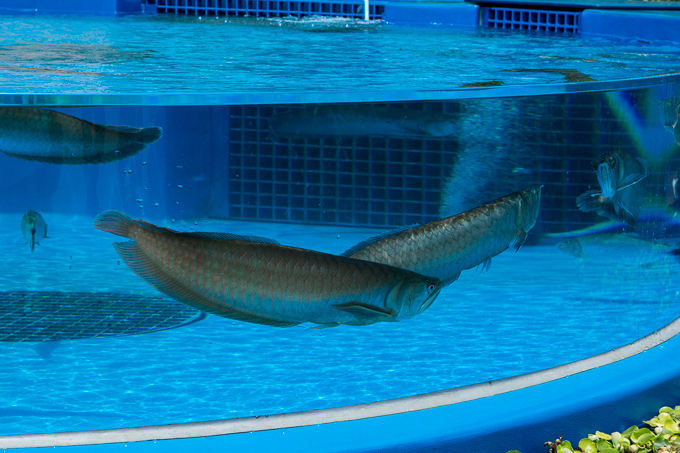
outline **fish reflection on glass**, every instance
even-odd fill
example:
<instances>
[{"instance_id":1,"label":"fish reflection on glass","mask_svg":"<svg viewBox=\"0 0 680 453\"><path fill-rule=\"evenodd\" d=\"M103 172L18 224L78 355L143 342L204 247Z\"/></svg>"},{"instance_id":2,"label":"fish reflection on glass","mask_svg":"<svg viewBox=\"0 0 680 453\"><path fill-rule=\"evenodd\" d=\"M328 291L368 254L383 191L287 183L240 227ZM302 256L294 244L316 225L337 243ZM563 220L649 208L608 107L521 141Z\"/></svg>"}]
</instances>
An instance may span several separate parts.
<instances>
[{"instance_id":1,"label":"fish reflection on glass","mask_svg":"<svg viewBox=\"0 0 680 453\"><path fill-rule=\"evenodd\" d=\"M101 164L125 159L142 151L161 138L162 131L160 127L137 128L128 126L118 126L102 125L83 120L73 116L52 110L32 107L0 107L0 151L13 158L46 163L71 165L84 164Z\"/></svg>"},{"instance_id":2,"label":"fish reflection on glass","mask_svg":"<svg viewBox=\"0 0 680 453\"><path fill-rule=\"evenodd\" d=\"M677 98L662 100L661 104L662 114L664 118L664 128L672 134L677 144L680 144L680 104Z\"/></svg>"},{"instance_id":3,"label":"fish reflection on glass","mask_svg":"<svg viewBox=\"0 0 680 453\"><path fill-rule=\"evenodd\" d=\"M670 174L668 179L667 194L667 201L668 205L676 210L680 210L680 171Z\"/></svg>"},{"instance_id":4,"label":"fish reflection on glass","mask_svg":"<svg viewBox=\"0 0 680 453\"><path fill-rule=\"evenodd\" d=\"M382 263L438 278L447 285L457 280L462 271L481 265L486 269L490 267L491 258L510 248L518 250L525 241L528 233L533 227L538 217L542 186L535 186L528 189L518 191L465 212L420 226L403 229L373 238L358 244L345 252L344 256Z\"/></svg>"},{"instance_id":5,"label":"fish reflection on glass","mask_svg":"<svg viewBox=\"0 0 680 453\"><path fill-rule=\"evenodd\" d=\"M21 222L22 235L31 249L32 254L34 251L35 245L39 243L43 239L47 237L47 225L43 217L39 213L29 209L23 216Z\"/></svg>"},{"instance_id":6,"label":"fish reflection on glass","mask_svg":"<svg viewBox=\"0 0 680 453\"><path fill-rule=\"evenodd\" d=\"M275 140L286 139L359 137L370 136L380 136L404 138L423 138L446 137L456 134L455 116L442 113L434 113L402 108L367 105L320 105L318 106L293 109L274 114L269 121L271 137Z\"/></svg>"},{"instance_id":7,"label":"fish reflection on glass","mask_svg":"<svg viewBox=\"0 0 680 453\"><path fill-rule=\"evenodd\" d=\"M680 256L680 250L673 246L660 242L643 239L633 235L623 234L613 234L603 233L571 238L558 243L557 247L564 253L578 259L582 263L587 260L610 262L621 262L641 267L648 267L662 263L671 258L674 263Z\"/></svg>"},{"instance_id":8,"label":"fish reflection on glass","mask_svg":"<svg viewBox=\"0 0 680 453\"><path fill-rule=\"evenodd\" d=\"M586 212L596 211L599 215L635 226L640 211L640 207L645 195L645 184L640 182L647 177L647 164L643 159L637 158L622 150L616 150L602 155L598 160L593 162L593 167L597 174L597 178L601 189L600 191L591 190L584 193L577 198L577 205L580 210Z\"/></svg>"},{"instance_id":9,"label":"fish reflection on glass","mask_svg":"<svg viewBox=\"0 0 680 453\"><path fill-rule=\"evenodd\" d=\"M397 321L415 316L428 308L439 294L442 285L439 280L394 267L281 245L269 239L222 233L182 233L131 218L118 211L105 211L95 218L95 228L132 239L128 242L113 244L117 252L132 271L161 292L198 309L232 319L271 326L284 327L310 322L329 327L340 325L366 325L382 321Z\"/></svg>"}]
</instances>

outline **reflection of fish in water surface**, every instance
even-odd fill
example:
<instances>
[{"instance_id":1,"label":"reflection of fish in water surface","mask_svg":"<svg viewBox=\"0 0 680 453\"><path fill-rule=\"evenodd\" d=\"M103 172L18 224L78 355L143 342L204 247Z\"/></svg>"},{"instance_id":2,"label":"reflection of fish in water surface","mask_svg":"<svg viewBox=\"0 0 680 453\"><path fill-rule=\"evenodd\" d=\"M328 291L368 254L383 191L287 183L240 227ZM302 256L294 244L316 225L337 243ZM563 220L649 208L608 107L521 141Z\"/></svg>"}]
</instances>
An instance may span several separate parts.
<instances>
[{"instance_id":1,"label":"reflection of fish in water surface","mask_svg":"<svg viewBox=\"0 0 680 453\"><path fill-rule=\"evenodd\" d=\"M439 113L433 113L409 109L368 105L320 105L298 109L293 109L273 115L269 120L270 130L273 139L360 137L365 136L410 137L418 138L437 137L447 137L456 133L455 116Z\"/></svg>"},{"instance_id":2,"label":"reflection of fish in water surface","mask_svg":"<svg viewBox=\"0 0 680 453\"><path fill-rule=\"evenodd\" d=\"M415 316L428 308L439 294L441 283L438 279L426 277L394 267L281 245L269 239L214 233L180 233L139 220L132 219L120 212L107 211L96 216L95 225L98 229L135 240L124 243L114 243L114 248L132 271L160 291L187 304L208 312L236 320L281 327L310 322L330 327L342 324L365 325L381 321L397 321Z\"/></svg>"},{"instance_id":3,"label":"reflection of fish in water surface","mask_svg":"<svg viewBox=\"0 0 680 453\"><path fill-rule=\"evenodd\" d=\"M0 151L11 157L21 159L54 164L98 164L116 161L135 155L160 138L162 131L160 127L137 128L126 126L106 126L79 119L73 116L50 110L31 107L0 107Z\"/></svg>"},{"instance_id":4,"label":"reflection of fish in water surface","mask_svg":"<svg viewBox=\"0 0 680 453\"><path fill-rule=\"evenodd\" d=\"M557 244L558 248L563 252L580 260L587 260L591 259L609 261L618 261L639 266L652 265L669 257L679 258L680 250L667 244L643 239L625 234L611 234L603 233L571 238Z\"/></svg>"},{"instance_id":5,"label":"reflection of fish in water surface","mask_svg":"<svg viewBox=\"0 0 680 453\"><path fill-rule=\"evenodd\" d=\"M388 233L361 243L345 252L345 256L387 264L438 278L446 284L454 282L463 270L473 268L483 263L486 269L490 264L491 258L511 247L518 251L536 222L538 216L542 186L535 186L529 189L522 190L457 215L415 227Z\"/></svg>"},{"instance_id":6,"label":"reflection of fish in water surface","mask_svg":"<svg viewBox=\"0 0 680 453\"><path fill-rule=\"evenodd\" d=\"M47 237L47 225L42 216L38 213L29 209L22 218L21 225L22 234L24 238L30 246L32 254L34 252L35 244L39 244L40 240Z\"/></svg>"},{"instance_id":7,"label":"reflection of fish in water surface","mask_svg":"<svg viewBox=\"0 0 680 453\"><path fill-rule=\"evenodd\" d=\"M625 151L616 150L612 152L603 154L597 161L593 162L593 166L602 191L588 191L577 198L577 205L581 211L588 212L595 211L600 215L611 219L624 222L635 227L640 210L640 206L644 198L645 190L644 184L639 183L647 176L647 166L644 160L635 158Z\"/></svg>"}]
</instances>

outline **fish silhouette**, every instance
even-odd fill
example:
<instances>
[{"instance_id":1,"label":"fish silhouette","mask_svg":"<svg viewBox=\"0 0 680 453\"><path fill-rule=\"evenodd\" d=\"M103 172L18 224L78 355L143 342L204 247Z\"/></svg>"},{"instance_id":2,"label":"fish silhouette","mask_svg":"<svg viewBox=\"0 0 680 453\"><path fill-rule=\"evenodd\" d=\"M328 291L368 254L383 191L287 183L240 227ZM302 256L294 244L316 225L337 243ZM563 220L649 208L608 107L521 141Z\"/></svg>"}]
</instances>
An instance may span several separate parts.
<instances>
[{"instance_id":1,"label":"fish silhouette","mask_svg":"<svg viewBox=\"0 0 680 453\"><path fill-rule=\"evenodd\" d=\"M582 262L586 260L595 260L599 262L611 261L616 262L622 261L630 265L645 267L670 259L676 263L680 256L680 248L661 242L643 239L636 235L622 234L601 233L584 236L570 238L557 244L558 248L565 254L572 256ZM625 261L621 258L625 256Z\"/></svg>"},{"instance_id":2,"label":"fish silhouette","mask_svg":"<svg viewBox=\"0 0 680 453\"><path fill-rule=\"evenodd\" d=\"M511 247L518 251L538 218L542 186L535 186L528 189L518 191L496 200L459 214L422 225L399 230L367 240L349 249L343 256L372 261L410 270L420 274L435 277L442 280L446 286L458 279L461 271L481 265L486 269L490 267L491 258Z\"/></svg>"},{"instance_id":3,"label":"fish silhouette","mask_svg":"<svg viewBox=\"0 0 680 453\"><path fill-rule=\"evenodd\" d=\"M22 234L24 238L30 246L32 254L34 252L35 244L39 244L40 240L47 237L47 225L43 217L38 213L29 209L22 218L21 225Z\"/></svg>"},{"instance_id":4,"label":"fish silhouette","mask_svg":"<svg viewBox=\"0 0 680 453\"><path fill-rule=\"evenodd\" d=\"M447 137L457 133L454 115L391 107L368 105L321 105L319 106L294 109L274 114L269 121L271 136L274 140L287 139L381 136L407 138L424 138Z\"/></svg>"},{"instance_id":5,"label":"fish silhouette","mask_svg":"<svg viewBox=\"0 0 680 453\"><path fill-rule=\"evenodd\" d=\"M163 293L198 309L232 319L271 326L286 327L308 322L330 327L341 325L366 325L382 321L397 321L415 316L428 308L440 293L440 280L390 266L292 247L283 246L269 239L223 233L182 233L131 218L118 211L106 211L95 217L95 228L134 240L113 244L120 257L133 272Z\"/></svg>"},{"instance_id":6,"label":"fish silhouette","mask_svg":"<svg viewBox=\"0 0 680 453\"><path fill-rule=\"evenodd\" d=\"M597 174L597 178L601 189L588 191L578 197L576 201L579 209L585 212L590 212L594 211L598 214L609 219L624 222L632 226L636 225L645 192L645 185L640 182L647 177L647 164L643 159L637 158L622 150L616 150L601 155L592 165Z\"/></svg>"},{"instance_id":7,"label":"fish silhouette","mask_svg":"<svg viewBox=\"0 0 680 453\"><path fill-rule=\"evenodd\" d=\"M99 164L113 162L130 157L146 149L148 145L160 139L163 130L159 127L138 128L127 126L107 126L89 122L67 114L51 110L32 107L0 107L0 151L9 156L14 158L45 163L73 165L84 164Z\"/></svg>"}]
</instances>

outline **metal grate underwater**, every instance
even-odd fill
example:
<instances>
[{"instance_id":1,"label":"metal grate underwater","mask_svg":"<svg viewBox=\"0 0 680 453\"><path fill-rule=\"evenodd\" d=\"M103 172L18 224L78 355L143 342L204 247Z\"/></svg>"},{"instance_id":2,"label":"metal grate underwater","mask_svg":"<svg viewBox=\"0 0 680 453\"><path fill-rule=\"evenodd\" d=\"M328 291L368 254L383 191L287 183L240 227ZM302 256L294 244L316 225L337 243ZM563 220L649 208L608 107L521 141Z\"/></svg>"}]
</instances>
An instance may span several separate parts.
<instances>
[{"instance_id":1,"label":"metal grate underwater","mask_svg":"<svg viewBox=\"0 0 680 453\"><path fill-rule=\"evenodd\" d=\"M230 189L230 217L251 220L361 226L393 227L428 222L438 218L442 188L456 156L456 143L446 138L397 138L381 136L275 139L271 135L270 122L273 115L294 111L305 112L297 106L234 106L230 115ZM420 112L427 106L422 103L411 106L410 112ZM438 107L444 118L443 104L430 104L432 114Z\"/></svg>"},{"instance_id":2,"label":"metal grate underwater","mask_svg":"<svg viewBox=\"0 0 680 453\"><path fill-rule=\"evenodd\" d=\"M202 320L205 313L169 299L128 294L75 292L44 292L13 291L0 293L0 341L11 342L40 342L118 336L148 333L180 327Z\"/></svg>"},{"instance_id":3,"label":"metal grate underwater","mask_svg":"<svg viewBox=\"0 0 680 453\"><path fill-rule=\"evenodd\" d=\"M331 1L309 0L156 0L157 13L182 14L200 16L235 15L250 15L264 17L292 16L299 17L313 15L364 19L364 0L335 0ZM384 4L369 4L369 20L380 20L384 13Z\"/></svg>"},{"instance_id":4,"label":"metal grate underwater","mask_svg":"<svg viewBox=\"0 0 680 453\"><path fill-rule=\"evenodd\" d=\"M578 33L580 12L575 12L552 10L542 10L498 7L487 7L483 9L483 25L488 28L496 28L522 30L534 30L561 33Z\"/></svg>"}]
</instances>

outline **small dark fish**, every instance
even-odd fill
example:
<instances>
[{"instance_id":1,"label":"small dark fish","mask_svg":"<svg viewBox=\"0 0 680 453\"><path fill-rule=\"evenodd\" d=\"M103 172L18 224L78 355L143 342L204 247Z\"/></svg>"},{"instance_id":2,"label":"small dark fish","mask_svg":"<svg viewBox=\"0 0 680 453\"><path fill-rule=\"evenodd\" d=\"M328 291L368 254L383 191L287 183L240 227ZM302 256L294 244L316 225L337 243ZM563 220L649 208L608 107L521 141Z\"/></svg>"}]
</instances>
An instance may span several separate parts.
<instances>
[{"instance_id":1,"label":"small dark fish","mask_svg":"<svg viewBox=\"0 0 680 453\"><path fill-rule=\"evenodd\" d=\"M123 243L113 243L114 247L129 268L148 283L167 295L196 308L231 319L279 327L286 327L308 322L330 327L341 325L366 325L384 321L397 321L415 316L429 307L438 295L442 286L439 280L394 267L281 245L270 239L215 233L182 233L131 218L118 211L105 211L95 218L95 228L134 240Z\"/></svg>"},{"instance_id":2,"label":"small dark fish","mask_svg":"<svg viewBox=\"0 0 680 453\"><path fill-rule=\"evenodd\" d=\"M34 252L35 244L39 244L40 240L47 237L47 225L43 217L38 213L29 209L22 218L21 225L22 234L24 238L30 246L32 254Z\"/></svg>"},{"instance_id":3,"label":"small dark fish","mask_svg":"<svg viewBox=\"0 0 680 453\"><path fill-rule=\"evenodd\" d=\"M51 110L32 107L0 107L0 150L8 156L20 159L46 163L71 165L84 164L98 164L118 161L134 155L146 149L148 145L160 139L162 132L160 127L137 128L128 126L105 126L80 119L73 116Z\"/></svg>"},{"instance_id":4,"label":"small dark fish","mask_svg":"<svg viewBox=\"0 0 680 453\"><path fill-rule=\"evenodd\" d=\"M641 206L645 193L645 186L640 182L647 177L647 164L643 159L635 158L625 151L617 150L602 155L592 163L601 189L600 191L588 191L578 197L576 201L580 210L586 212L594 211L598 214L609 219L624 222L632 226L636 225Z\"/></svg>"},{"instance_id":5,"label":"small dark fish","mask_svg":"<svg viewBox=\"0 0 680 453\"><path fill-rule=\"evenodd\" d=\"M486 269L490 266L491 258L510 248L519 250L536 221L538 216L542 186L535 186L529 189L519 191L465 212L420 226L403 229L373 238L358 244L345 252L343 256L387 264L437 278L442 280L446 286L458 279L461 271L481 265Z\"/></svg>"},{"instance_id":6,"label":"small dark fish","mask_svg":"<svg viewBox=\"0 0 680 453\"><path fill-rule=\"evenodd\" d=\"M433 113L409 109L368 105L320 105L298 109L293 109L273 115L269 121L271 135L273 139L361 137L366 136L379 136L405 138L423 138L446 137L453 135L457 130L454 116L440 113Z\"/></svg>"}]
</instances>

